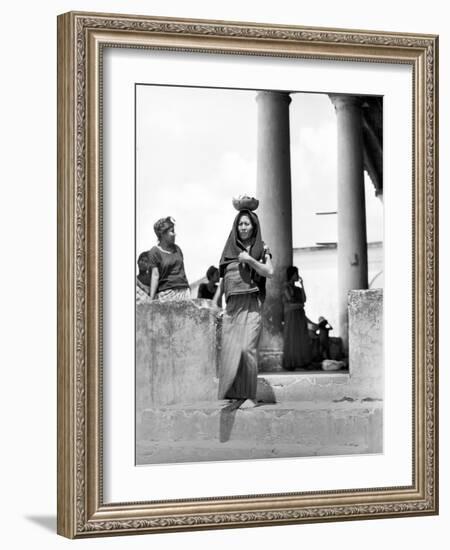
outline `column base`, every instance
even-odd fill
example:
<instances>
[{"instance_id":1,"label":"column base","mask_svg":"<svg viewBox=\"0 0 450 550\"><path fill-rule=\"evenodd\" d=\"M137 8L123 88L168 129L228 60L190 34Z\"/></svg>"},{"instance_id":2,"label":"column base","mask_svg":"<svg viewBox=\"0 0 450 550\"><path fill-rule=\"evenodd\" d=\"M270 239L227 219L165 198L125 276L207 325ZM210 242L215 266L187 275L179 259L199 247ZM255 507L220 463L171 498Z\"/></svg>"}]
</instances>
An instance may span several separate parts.
<instances>
[{"instance_id":1,"label":"column base","mask_svg":"<svg viewBox=\"0 0 450 550\"><path fill-rule=\"evenodd\" d=\"M284 370L282 366L283 360L283 352L281 349L271 348L264 348L259 350L258 365L258 372L280 372Z\"/></svg>"}]
</instances>

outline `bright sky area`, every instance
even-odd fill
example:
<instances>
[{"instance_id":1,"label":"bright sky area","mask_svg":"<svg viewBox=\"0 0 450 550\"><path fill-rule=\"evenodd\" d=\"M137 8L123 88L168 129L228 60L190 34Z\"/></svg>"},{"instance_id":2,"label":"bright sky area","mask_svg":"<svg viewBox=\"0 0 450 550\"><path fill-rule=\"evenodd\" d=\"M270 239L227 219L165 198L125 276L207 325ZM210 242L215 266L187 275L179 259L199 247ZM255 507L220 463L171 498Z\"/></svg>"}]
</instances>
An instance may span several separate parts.
<instances>
[{"instance_id":1,"label":"bright sky area","mask_svg":"<svg viewBox=\"0 0 450 550\"><path fill-rule=\"evenodd\" d=\"M256 92L252 90L238 90L139 85L136 96L136 212L137 216L136 254L149 249L157 243L152 224L158 219L170 215L176 219L177 244L183 249L187 276L191 283L204 276L206 269L211 265L217 265L236 212L231 203L232 197L244 194L256 195L256 161L257 113ZM293 93L290 112L293 224L293 247L313 246L318 242L337 241L336 216L317 216L316 212L337 211L337 140L336 117L332 103L326 94ZM366 204L368 241L383 241L383 209L381 201L375 197L373 186L366 174Z\"/></svg>"}]
</instances>

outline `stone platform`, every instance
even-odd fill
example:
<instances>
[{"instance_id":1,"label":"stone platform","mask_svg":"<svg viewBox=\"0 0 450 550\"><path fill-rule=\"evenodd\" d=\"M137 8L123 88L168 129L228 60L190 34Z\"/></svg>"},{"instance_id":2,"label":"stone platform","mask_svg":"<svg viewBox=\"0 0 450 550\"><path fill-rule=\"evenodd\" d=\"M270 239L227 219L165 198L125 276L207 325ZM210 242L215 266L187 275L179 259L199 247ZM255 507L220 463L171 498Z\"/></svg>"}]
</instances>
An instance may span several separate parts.
<instances>
[{"instance_id":1,"label":"stone platform","mask_svg":"<svg viewBox=\"0 0 450 550\"><path fill-rule=\"evenodd\" d=\"M138 304L136 308L136 456L138 464L285 457L322 456L382 453L383 430L384 364L382 334L382 291L370 290L349 292L349 370L332 372L317 371L265 373L258 374L257 399L263 402L258 408L230 410L224 402L212 401L217 393L221 341L219 325L209 306L200 300L166 303Z\"/></svg>"},{"instance_id":2,"label":"stone platform","mask_svg":"<svg viewBox=\"0 0 450 550\"><path fill-rule=\"evenodd\" d=\"M232 409L227 401L206 402L194 404L187 403L144 410L137 436L137 464L172 463L178 462L285 457L296 457L382 453L382 402L378 400L355 400L345 398L337 402L286 402L274 404L263 404L253 408Z\"/></svg>"}]
</instances>

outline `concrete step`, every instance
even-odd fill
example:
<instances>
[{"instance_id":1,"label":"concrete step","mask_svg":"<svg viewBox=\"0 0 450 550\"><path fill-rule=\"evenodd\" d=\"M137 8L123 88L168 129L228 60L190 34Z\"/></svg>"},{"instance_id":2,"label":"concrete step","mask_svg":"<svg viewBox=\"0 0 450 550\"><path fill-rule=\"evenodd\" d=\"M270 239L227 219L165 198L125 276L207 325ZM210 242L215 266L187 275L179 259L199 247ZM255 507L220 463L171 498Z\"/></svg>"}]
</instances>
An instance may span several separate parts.
<instances>
[{"instance_id":1,"label":"concrete step","mask_svg":"<svg viewBox=\"0 0 450 550\"><path fill-rule=\"evenodd\" d=\"M326 401L337 400L345 398L351 398L355 400L359 398L369 397L366 395L361 396L359 391L355 393L355 388L351 388L351 381L349 371L345 370L332 372L328 372L321 370L311 370L307 371L300 371L290 372L286 371L275 373L259 373L257 387L257 399L266 403L298 402L307 401Z\"/></svg>"},{"instance_id":2,"label":"concrete step","mask_svg":"<svg viewBox=\"0 0 450 550\"><path fill-rule=\"evenodd\" d=\"M169 406L145 410L137 431L137 464L258 458L375 453L382 452L382 403L378 401L353 401L345 400L340 402L287 402L280 404L266 404L253 408L230 410L228 402L221 401Z\"/></svg>"}]
</instances>

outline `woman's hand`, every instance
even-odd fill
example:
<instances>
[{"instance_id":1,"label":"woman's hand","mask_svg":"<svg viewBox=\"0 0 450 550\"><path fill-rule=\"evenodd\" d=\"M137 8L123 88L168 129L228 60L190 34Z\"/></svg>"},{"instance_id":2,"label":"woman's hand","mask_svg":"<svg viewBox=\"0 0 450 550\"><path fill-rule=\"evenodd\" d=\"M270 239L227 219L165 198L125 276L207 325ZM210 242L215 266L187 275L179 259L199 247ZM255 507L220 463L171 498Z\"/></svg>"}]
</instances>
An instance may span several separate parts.
<instances>
[{"instance_id":1,"label":"woman's hand","mask_svg":"<svg viewBox=\"0 0 450 550\"><path fill-rule=\"evenodd\" d=\"M247 251L243 251L239 254L238 259L238 261L241 263L248 263L250 262L252 258L251 257Z\"/></svg>"},{"instance_id":2,"label":"woman's hand","mask_svg":"<svg viewBox=\"0 0 450 550\"><path fill-rule=\"evenodd\" d=\"M223 315L223 311L221 307L218 306L218 304L212 303L210 309L214 316L218 317L222 315Z\"/></svg>"},{"instance_id":3,"label":"woman's hand","mask_svg":"<svg viewBox=\"0 0 450 550\"><path fill-rule=\"evenodd\" d=\"M242 251L238 256L238 260L240 264L246 263L249 267L253 269L260 275L267 278L271 278L273 275L273 268L270 256L268 253L265 257L265 263L262 263L256 260L246 251Z\"/></svg>"}]
</instances>

